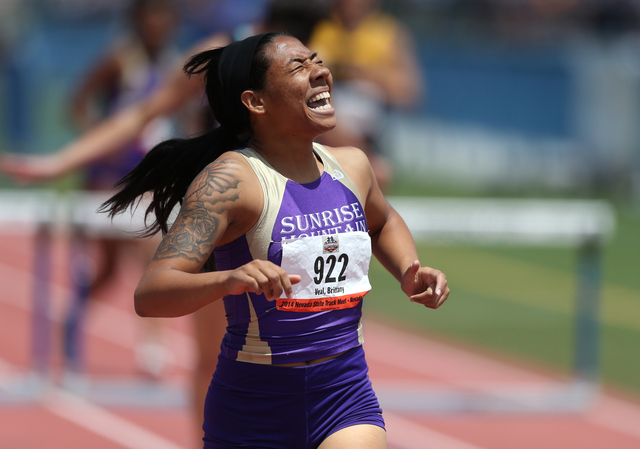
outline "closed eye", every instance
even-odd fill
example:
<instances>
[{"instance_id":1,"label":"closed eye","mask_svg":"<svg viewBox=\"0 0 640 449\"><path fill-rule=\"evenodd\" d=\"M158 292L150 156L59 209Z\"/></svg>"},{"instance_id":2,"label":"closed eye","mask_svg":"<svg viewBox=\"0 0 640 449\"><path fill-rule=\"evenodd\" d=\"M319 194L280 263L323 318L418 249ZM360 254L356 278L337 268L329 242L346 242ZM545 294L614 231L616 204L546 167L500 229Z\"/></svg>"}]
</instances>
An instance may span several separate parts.
<instances>
[{"instance_id":1,"label":"closed eye","mask_svg":"<svg viewBox=\"0 0 640 449\"><path fill-rule=\"evenodd\" d=\"M292 73L304 69L305 67L304 65L300 65L295 67L291 70ZM323 65L323 61L320 60L315 62L312 61L312 63L318 65L322 66Z\"/></svg>"},{"instance_id":2,"label":"closed eye","mask_svg":"<svg viewBox=\"0 0 640 449\"><path fill-rule=\"evenodd\" d=\"M286 65L296 62L302 65L296 66L291 70L293 72L301 69L304 68L304 64L306 61L310 61L312 63L318 64L322 64L321 60L314 62L314 60L318 57L317 53L313 53L311 56L305 59L301 58L292 58Z\"/></svg>"}]
</instances>

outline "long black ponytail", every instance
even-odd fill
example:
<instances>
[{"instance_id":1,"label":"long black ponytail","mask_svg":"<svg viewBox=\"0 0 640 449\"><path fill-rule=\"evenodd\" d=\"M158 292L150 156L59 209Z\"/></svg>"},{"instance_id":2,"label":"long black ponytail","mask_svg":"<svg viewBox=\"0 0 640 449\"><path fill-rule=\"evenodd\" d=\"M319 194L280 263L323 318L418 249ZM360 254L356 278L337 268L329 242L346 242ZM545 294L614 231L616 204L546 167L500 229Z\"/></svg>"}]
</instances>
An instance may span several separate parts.
<instances>
[{"instance_id":1,"label":"long black ponytail","mask_svg":"<svg viewBox=\"0 0 640 449\"><path fill-rule=\"evenodd\" d=\"M257 41L253 55L249 62L248 77L243 86L225 86L219 68L222 54L226 47L203 51L192 57L184 66L184 70L188 76L204 74L206 96L220 126L202 135L191 138L167 140L155 146L138 165L114 186L120 190L101 205L100 210L112 217L132 207L138 206L144 195L151 192L151 200L145 211L145 220L146 228L141 236L150 236L160 231L164 234L168 232L170 216L176 205L181 204L190 184L203 169L225 152L245 146L251 136L251 131L248 111L241 102L238 90L242 91L247 89L259 91L264 87L265 77L270 61L265 48L277 35L273 33L254 37ZM151 224L146 223L147 219L152 212L155 218ZM235 81L234 72L225 75ZM236 92L228 92L235 87Z\"/></svg>"},{"instance_id":2,"label":"long black ponytail","mask_svg":"<svg viewBox=\"0 0 640 449\"><path fill-rule=\"evenodd\" d=\"M194 178L209 164L225 152L241 146L239 142L219 127L202 135L187 139L173 139L162 142L152 149L141 162L114 186L120 190L101 205L100 211L106 212L112 217L132 206L137 205L146 193L152 193L152 198L145 212L145 221L152 212L155 218L151 224L147 223L142 236L150 236L160 231L164 234L168 232L168 224L171 212L182 200Z\"/></svg>"}]
</instances>

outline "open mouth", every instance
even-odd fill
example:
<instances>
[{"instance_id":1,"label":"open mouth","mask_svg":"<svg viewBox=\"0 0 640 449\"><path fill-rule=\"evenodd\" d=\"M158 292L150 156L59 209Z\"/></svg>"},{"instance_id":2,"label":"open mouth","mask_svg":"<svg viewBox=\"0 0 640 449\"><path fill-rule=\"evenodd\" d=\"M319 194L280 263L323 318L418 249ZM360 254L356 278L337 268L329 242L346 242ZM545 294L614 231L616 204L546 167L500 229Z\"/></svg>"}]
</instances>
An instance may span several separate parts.
<instances>
[{"instance_id":1,"label":"open mouth","mask_svg":"<svg viewBox=\"0 0 640 449\"><path fill-rule=\"evenodd\" d=\"M331 96L329 92L323 92L314 96L310 99L307 102L308 107L313 110L325 110L331 108L331 104L329 100Z\"/></svg>"}]
</instances>

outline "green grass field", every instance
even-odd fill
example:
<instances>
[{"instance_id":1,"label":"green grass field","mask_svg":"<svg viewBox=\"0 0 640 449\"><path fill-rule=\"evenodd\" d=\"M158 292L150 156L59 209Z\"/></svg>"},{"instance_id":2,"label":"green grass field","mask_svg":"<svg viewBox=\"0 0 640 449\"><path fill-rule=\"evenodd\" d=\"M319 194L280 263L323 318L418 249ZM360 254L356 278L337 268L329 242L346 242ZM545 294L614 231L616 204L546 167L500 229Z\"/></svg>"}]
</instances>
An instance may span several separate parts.
<instances>
[{"instance_id":1,"label":"green grass field","mask_svg":"<svg viewBox=\"0 0 640 449\"><path fill-rule=\"evenodd\" d=\"M435 312L407 301L397 283L375 260L370 270L374 290L367 296L365 309L370 316L386 319L404 327L527 363L567 373L573 370L574 326L577 276L576 272L577 250L572 248L518 247L430 246L419 244L420 258L424 264L439 268L447 274L452 293L447 303ZM617 207L617 227L615 236L604 248L602 285L600 373L603 384L640 397L640 214L635 207Z\"/></svg>"}]
</instances>

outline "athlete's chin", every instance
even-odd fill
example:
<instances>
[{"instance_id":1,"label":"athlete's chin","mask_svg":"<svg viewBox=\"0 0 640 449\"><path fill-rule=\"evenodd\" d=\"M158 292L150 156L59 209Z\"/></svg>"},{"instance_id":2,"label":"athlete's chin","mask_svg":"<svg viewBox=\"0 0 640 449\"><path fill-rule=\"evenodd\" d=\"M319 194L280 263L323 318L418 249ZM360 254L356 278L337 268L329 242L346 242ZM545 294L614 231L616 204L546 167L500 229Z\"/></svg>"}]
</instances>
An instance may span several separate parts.
<instances>
[{"instance_id":1,"label":"athlete's chin","mask_svg":"<svg viewBox=\"0 0 640 449\"><path fill-rule=\"evenodd\" d=\"M325 120L321 123L320 123L318 127L321 131L323 133L329 132L335 128L337 124L335 117L331 117L331 119Z\"/></svg>"}]
</instances>

